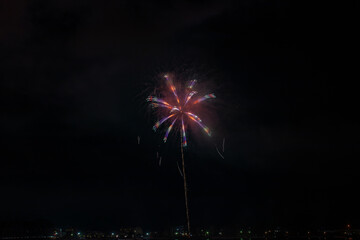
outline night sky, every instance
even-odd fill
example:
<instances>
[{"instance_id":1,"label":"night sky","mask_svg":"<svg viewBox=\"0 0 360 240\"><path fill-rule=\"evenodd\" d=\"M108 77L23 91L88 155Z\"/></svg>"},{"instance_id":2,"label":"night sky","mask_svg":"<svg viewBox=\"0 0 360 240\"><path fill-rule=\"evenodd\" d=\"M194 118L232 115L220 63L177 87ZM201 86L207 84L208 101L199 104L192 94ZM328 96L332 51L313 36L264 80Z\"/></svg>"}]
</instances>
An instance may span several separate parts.
<instances>
[{"instance_id":1,"label":"night sky","mask_svg":"<svg viewBox=\"0 0 360 240\"><path fill-rule=\"evenodd\" d=\"M155 230L185 223L183 183L177 168L180 157L178 137L163 145L160 134L154 134L151 128L156 119L145 100L155 87L160 84L159 73L172 72L184 79L195 77L216 94L217 99L211 102L209 124L215 135L210 139L199 131L189 135L189 146L185 154L189 185L190 218L193 225L272 227L281 226L293 228L341 227L348 223L360 227L358 162L360 158L359 121L355 117L358 110L358 90L352 82L359 80L355 71L355 34L358 28L355 24L355 12L353 3L324 1L273 1L255 0L233 1L21 1L4 0L0 4L0 138L1 142L0 153L0 220L30 220L45 219L59 226L71 226L87 229L117 229L121 226L140 226L148 230ZM215 146L220 147L224 137L225 141L224 160L218 155ZM156 158L156 151L163 157L161 167Z\"/></svg>"}]
</instances>

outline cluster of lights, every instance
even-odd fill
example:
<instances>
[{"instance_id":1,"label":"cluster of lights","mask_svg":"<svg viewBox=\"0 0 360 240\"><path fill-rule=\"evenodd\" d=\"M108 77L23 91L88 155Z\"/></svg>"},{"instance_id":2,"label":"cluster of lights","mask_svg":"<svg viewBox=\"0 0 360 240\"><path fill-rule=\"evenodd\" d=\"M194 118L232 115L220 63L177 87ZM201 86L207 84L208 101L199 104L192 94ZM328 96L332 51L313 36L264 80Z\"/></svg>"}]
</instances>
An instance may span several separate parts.
<instances>
[{"instance_id":1,"label":"cluster of lights","mask_svg":"<svg viewBox=\"0 0 360 240\"><path fill-rule=\"evenodd\" d=\"M177 227L175 234L176 236L180 235L184 236L187 234L183 232L178 228ZM278 229L273 231L269 230L264 232L265 235L267 235L273 232L274 233L278 233L281 231L279 230ZM351 226L349 224L345 227L348 228L344 232L345 235L351 234L350 230ZM201 229L201 232L208 236L210 235L210 232L207 230ZM251 234L251 230L246 231L242 230L240 230L240 234L242 234L246 233ZM118 238L119 236L113 232L112 231L111 236L114 237ZM54 236L60 235L59 234L57 231L54 231ZM81 232L77 232L76 234L77 236L81 236ZM147 236L150 236L150 232L148 232L144 234ZM223 235L222 231L221 230L218 234L221 236ZM309 231L305 232L310 236L311 232ZM327 233L325 230L322 234L327 235ZM290 233L287 231L284 233L287 235ZM73 232L69 235L74 236ZM126 238L129 236L127 235L123 236ZM53 237L55 238L57 237ZM135 231L136 233L136 230Z\"/></svg>"}]
</instances>

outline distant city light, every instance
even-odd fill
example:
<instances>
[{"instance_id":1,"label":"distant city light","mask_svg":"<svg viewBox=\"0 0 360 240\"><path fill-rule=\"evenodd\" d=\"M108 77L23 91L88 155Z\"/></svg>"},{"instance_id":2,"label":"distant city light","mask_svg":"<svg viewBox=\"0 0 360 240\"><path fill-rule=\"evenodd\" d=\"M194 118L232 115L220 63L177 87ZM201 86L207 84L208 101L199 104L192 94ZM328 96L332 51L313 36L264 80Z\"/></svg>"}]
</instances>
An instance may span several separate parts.
<instances>
[{"instance_id":1,"label":"distant city light","mask_svg":"<svg viewBox=\"0 0 360 240\"><path fill-rule=\"evenodd\" d=\"M138 240L142 240L151 239L150 235L157 236L157 232L145 232L140 235L135 235L133 228L130 235L120 230L124 234L120 234L116 232L109 232L106 234L99 232L91 233L93 232L77 232L72 229L68 229L64 232L56 230L50 231L50 235L45 238L57 239L65 233L65 237L69 238L71 235L71 239L75 238L80 239L84 238L89 239L96 237L103 238L108 236L109 240L111 238L115 240L123 237L123 240L137 237ZM222 228L218 229L218 231L211 230L211 228L207 230L205 229L199 229L200 231L198 237L202 236L204 240L208 240L210 237L210 229L211 231L211 235L220 240L229 233L224 233ZM321 229L323 230L312 231L308 230L303 232L308 239L313 238L312 236L322 236L321 239L327 239L331 235L332 231L331 229L327 230ZM276 238L280 236L277 234L284 234L283 237L289 237L289 231L285 229L279 231L280 227L276 229L263 231L263 238L267 238L271 237ZM178 227L179 231L173 231L177 228L172 228L173 240L187 240L182 237L188 237L192 235L188 233L181 227ZM348 225L344 225L347 227L341 231L336 230L336 234L341 235L347 239L351 240L353 235L359 232L356 230L347 229ZM244 229L240 230L236 229L242 234L238 236L237 240L246 240L247 238L251 239L252 230L248 230ZM16 237L15 238L2 238L6 240L17 239L21 239ZM257 235L257 231L255 229L253 233ZM232 238L236 237L233 234ZM137 231L139 233L143 231Z\"/></svg>"}]
</instances>

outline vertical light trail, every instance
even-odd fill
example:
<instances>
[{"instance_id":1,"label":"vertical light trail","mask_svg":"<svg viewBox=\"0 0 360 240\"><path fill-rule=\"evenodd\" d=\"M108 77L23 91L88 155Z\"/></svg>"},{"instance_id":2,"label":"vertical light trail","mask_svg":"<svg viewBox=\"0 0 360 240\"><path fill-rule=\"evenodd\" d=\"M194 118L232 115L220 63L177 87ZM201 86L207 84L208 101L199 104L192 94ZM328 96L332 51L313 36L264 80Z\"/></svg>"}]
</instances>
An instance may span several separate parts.
<instances>
[{"instance_id":1,"label":"vertical light trail","mask_svg":"<svg viewBox=\"0 0 360 240\"><path fill-rule=\"evenodd\" d=\"M186 209L186 214L187 222L188 234L187 232L189 239L191 235L190 231L190 226L189 209L188 202L187 187L186 174L185 169L184 156L183 149L183 145L181 144L180 143L181 147L182 165L183 178L184 186L185 203Z\"/></svg>"}]
</instances>

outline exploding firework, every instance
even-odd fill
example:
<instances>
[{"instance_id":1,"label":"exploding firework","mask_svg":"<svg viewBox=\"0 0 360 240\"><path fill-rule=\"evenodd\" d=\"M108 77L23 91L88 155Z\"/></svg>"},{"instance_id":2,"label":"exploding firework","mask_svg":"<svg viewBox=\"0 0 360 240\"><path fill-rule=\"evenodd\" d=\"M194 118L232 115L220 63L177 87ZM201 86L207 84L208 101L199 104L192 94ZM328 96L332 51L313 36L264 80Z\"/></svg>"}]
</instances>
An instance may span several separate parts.
<instances>
[{"instance_id":1,"label":"exploding firework","mask_svg":"<svg viewBox=\"0 0 360 240\"><path fill-rule=\"evenodd\" d=\"M193 89L197 80L192 80L182 89L176 89L175 85L172 78L168 75L164 76L169 91L171 92L172 100L170 97L164 98L159 98L156 96L149 96L147 100L153 108L160 108L167 111L161 111L162 117L159 121L157 121L153 127L153 131L157 131L161 125L168 121L170 124L167 129L164 136L163 141L167 142L170 133L176 124L181 125L176 129L180 130L181 139L181 143L183 147L187 147L187 140L186 136L188 121L191 121L195 123L209 136L211 136L211 132L209 128L203 123L202 119L193 112L196 106L202 102L206 100L216 98L216 97L213 93L202 96L195 99L195 96L199 93Z\"/></svg>"},{"instance_id":2,"label":"exploding firework","mask_svg":"<svg viewBox=\"0 0 360 240\"><path fill-rule=\"evenodd\" d=\"M194 113L200 103L206 100L216 98L216 97L213 93L204 95L196 98L194 97L199 93L193 89L197 80L191 80L186 87L182 87L178 90L169 74L164 75L167 86L167 94L164 98L159 98L156 96L149 96L147 100L153 108L161 109L164 111L159 111L162 115L160 120L155 123L152 130L157 131L162 124L169 122L170 124L167 129L164 136L163 141L166 142L172 129L175 128L175 124L180 125L175 129L179 129L181 138L182 172L178 165L178 168L184 180L184 189L186 212L188 231L188 235L190 238L190 225L189 214L186 179L184 157L183 147L187 147L187 140L186 135L188 122L194 122L209 136L211 136L211 131L203 122L201 118ZM161 163L160 159L159 166Z\"/></svg>"}]
</instances>

